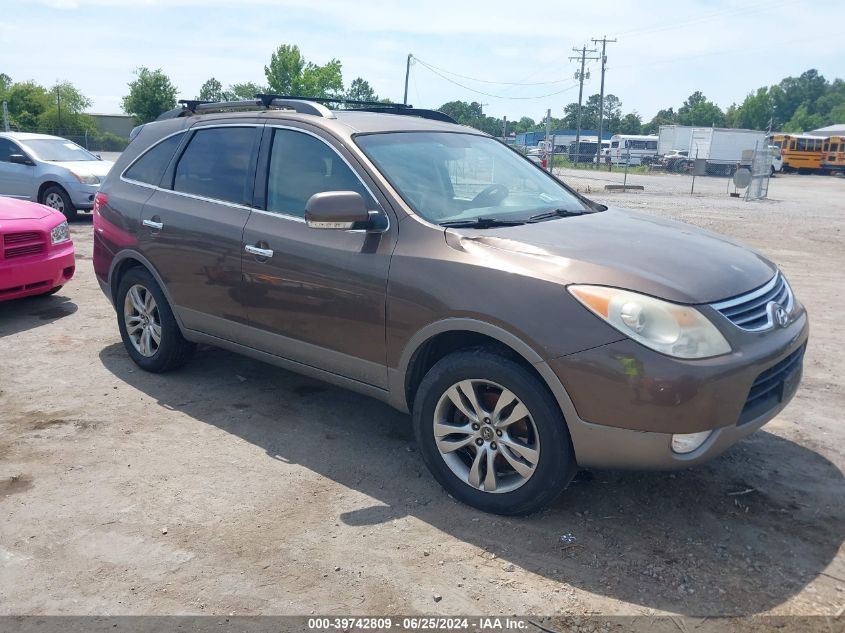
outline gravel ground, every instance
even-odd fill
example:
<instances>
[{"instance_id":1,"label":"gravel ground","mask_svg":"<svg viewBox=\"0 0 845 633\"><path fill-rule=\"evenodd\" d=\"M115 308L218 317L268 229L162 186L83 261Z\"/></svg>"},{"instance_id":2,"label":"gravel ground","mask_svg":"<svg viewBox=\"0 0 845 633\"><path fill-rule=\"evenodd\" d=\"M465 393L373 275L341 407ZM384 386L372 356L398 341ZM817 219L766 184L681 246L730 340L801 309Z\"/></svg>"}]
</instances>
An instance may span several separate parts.
<instances>
[{"instance_id":1,"label":"gravel ground","mask_svg":"<svg viewBox=\"0 0 845 633\"><path fill-rule=\"evenodd\" d=\"M78 275L56 296L0 304L0 614L322 614L477 613L567 615L598 614L837 614L845 604L845 490L843 486L845 315L845 180L830 177L784 176L772 180L769 201L750 203L725 196L725 179L700 178L691 197L687 175L631 175L628 183L645 185L644 193L607 194L603 185L622 181L619 174L567 171L564 178L603 202L679 219L744 240L780 264L810 312L813 327L802 386L792 405L761 431L709 464L678 473L583 472L549 510L527 518L511 519L486 515L452 501L430 478L415 448L408 418L375 401L220 350L204 348L185 369L170 375L148 375L131 364L120 342L113 311L98 289L91 266L90 216L71 226L78 253Z\"/></svg>"}]
</instances>

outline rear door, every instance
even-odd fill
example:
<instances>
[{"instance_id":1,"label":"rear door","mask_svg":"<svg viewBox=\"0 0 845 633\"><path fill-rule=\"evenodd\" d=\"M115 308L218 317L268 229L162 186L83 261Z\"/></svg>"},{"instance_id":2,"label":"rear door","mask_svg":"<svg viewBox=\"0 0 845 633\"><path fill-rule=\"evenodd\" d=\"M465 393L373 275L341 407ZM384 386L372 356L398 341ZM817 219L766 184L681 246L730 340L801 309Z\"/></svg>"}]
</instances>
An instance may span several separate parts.
<instances>
[{"instance_id":1,"label":"rear door","mask_svg":"<svg viewBox=\"0 0 845 633\"><path fill-rule=\"evenodd\" d=\"M310 229L303 220L306 202L313 194L324 191L357 191L367 200L369 209L389 214L387 203L371 180L341 144L306 129L267 126L256 178L256 206L246 226L243 238L243 269L249 321L253 327L251 345L264 351L384 389L387 383L385 329L386 290L390 258L396 239L397 230L392 217L385 233ZM258 247L270 256L255 254Z\"/></svg>"},{"instance_id":2,"label":"rear door","mask_svg":"<svg viewBox=\"0 0 845 633\"><path fill-rule=\"evenodd\" d=\"M179 154L170 164L161 182L142 210L139 244L140 250L152 263L166 284L176 311L185 327L231 340L234 338L232 324L245 322L246 315L239 293L242 288L240 256L243 230L250 213L256 160L263 125L255 123L220 124L216 123L193 127Z\"/></svg>"}]
</instances>

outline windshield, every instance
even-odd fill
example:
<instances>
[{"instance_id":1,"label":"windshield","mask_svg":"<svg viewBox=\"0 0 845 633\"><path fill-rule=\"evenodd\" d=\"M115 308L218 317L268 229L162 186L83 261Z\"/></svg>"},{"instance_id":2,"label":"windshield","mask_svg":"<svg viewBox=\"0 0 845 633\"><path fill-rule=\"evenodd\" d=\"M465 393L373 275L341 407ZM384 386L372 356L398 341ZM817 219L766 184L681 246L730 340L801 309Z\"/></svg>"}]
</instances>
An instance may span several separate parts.
<instances>
[{"instance_id":1,"label":"windshield","mask_svg":"<svg viewBox=\"0 0 845 633\"><path fill-rule=\"evenodd\" d=\"M501 143L489 137L460 133L403 132L360 135L355 137L356 142L418 215L433 223L481 218L514 221L527 220L538 213L560 209L584 211L588 208L572 193L542 170L537 168Z\"/></svg>"},{"instance_id":2,"label":"windshield","mask_svg":"<svg viewBox=\"0 0 845 633\"><path fill-rule=\"evenodd\" d=\"M70 141L63 139L34 139L21 141L21 144L31 151L35 156L41 160L51 162L76 161L95 161L99 159L80 146Z\"/></svg>"}]
</instances>

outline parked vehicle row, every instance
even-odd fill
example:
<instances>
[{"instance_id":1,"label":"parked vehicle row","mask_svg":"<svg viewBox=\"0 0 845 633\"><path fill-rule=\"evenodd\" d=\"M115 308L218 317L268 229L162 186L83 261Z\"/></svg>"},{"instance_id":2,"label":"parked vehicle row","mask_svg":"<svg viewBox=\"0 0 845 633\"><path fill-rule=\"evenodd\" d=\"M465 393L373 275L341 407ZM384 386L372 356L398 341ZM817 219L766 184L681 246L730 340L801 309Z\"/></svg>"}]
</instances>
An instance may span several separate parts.
<instances>
[{"instance_id":1,"label":"parked vehicle row","mask_svg":"<svg viewBox=\"0 0 845 633\"><path fill-rule=\"evenodd\" d=\"M215 345L376 397L411 415L420 453L435 478L458 500L492 512L516 514L540 509L565 488L578 467L679 468L706 461L765 424L789 402L798 387L808 331L807 313L774 263L736 243L687 225L610 208L589 200L503 144L475 130L449 123L442 113L372 104L368 110L330 110L313 101L269 97L236 105L191 104L141 128L96 194L94 210L94 270L103 291L115 307L118 329L130 358L146 371L166 372L187 362L197 342Z\"/></svg>"}]
</instances>

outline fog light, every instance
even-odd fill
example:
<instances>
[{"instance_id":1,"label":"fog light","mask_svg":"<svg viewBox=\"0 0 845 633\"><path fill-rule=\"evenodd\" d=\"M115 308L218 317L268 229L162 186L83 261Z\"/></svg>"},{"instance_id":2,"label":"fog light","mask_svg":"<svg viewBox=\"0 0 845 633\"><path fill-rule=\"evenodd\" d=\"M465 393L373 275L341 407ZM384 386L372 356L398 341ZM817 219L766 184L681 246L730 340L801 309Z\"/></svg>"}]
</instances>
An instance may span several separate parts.
<instances>
[{"instance_id":1,"label":"fog light","mask_svg":"<svg viewBox=\"0 0 845 633\"><path fill-rule=\"evenodd\" d=\"M674 453L685 454L690 453L702 446L712 433L712 431L705 431L691 434L676 434L672 436L671 446Z\"/></svg>"}]
</instances>

